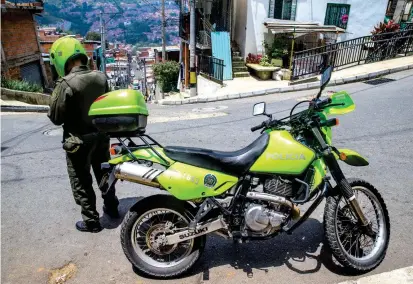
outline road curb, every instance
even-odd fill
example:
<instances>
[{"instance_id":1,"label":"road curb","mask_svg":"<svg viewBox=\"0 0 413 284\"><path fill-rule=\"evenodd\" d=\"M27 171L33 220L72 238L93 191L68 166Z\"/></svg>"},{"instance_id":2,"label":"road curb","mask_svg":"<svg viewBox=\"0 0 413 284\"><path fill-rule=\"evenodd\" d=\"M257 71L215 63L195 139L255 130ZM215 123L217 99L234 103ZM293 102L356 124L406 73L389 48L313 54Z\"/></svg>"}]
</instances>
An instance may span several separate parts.
<instances>
[{"instance_id":1,"label":"road curb","mask_svg":"<svg viewBox=\"0 0 413 284\"><path fill-rule=\"evenodd\" d=\"M350 280L338 283L341 284L389 284L400 283L398 284L405 283L413 283L413 266L404 268L398 269L392 271L364 277L356 280Z\"/></svg>"},{"instance_id":2,"label":"road curb","mask_svg":"<svg viewBox=\"0 0 413 284\"><path fill-rule=\"evenodd\" d=\"M4 112L33 112L46 113L49 111L49 107L47 106L18 106L6 105L2 105L1 107L1 111Z\"/></svg>"},{"instance_id":3,"label":"road curb","mask_svg":"<svg viewBox=\"0 0 413 284\"><path fill-rule=\"evenodd\" d=\"M276 94L290 92L313 89L319 89L319 82L312 82L310 83L306 83L294 85L286 86L288 87L275 88L257 91L252 91L245 93L232 94L228 95L224 95L219 97L201 98L192 98L180 100L169 100L159 101L159 105L171 105L192 104L221 101L260 96ZM406 70L413 69L413 65L408 65L404 66L401 66L384 70L361 74L345 78L340 78L330 82L327 86L334 86L357 82L367 80L373 79L381 76Z\"/></svg>"}]
</instances>

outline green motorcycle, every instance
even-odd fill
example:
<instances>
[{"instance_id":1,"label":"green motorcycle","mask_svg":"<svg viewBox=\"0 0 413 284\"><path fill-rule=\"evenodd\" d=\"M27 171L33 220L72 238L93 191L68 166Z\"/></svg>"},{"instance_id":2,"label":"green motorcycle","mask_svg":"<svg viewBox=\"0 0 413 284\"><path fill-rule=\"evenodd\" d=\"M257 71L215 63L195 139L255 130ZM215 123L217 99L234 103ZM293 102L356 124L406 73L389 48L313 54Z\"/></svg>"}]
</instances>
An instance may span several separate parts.
<instances>
[{"instance_id":1,"label":"green motorcycle","mask_svg":"<svg viewBox=\"0 0 413 284\"><path fill-rule=\"evenodd\" d=\"M120 142L111 146L111 151L116 157L101 166L107 173L101 187L111 189L118 179L158 188L169 193L151 196L138 201L126 215L121 228L121 243L126 256L136 269L147 275L164 278L178 276L188 271L200 258L205 246L206 235L211 233L239 242L270 239L281 233L290 234L306 220L325 198L324 225L326 241L336 259L345 267L356 272L367 272L378 266L384 259L389 242L390 228L388 211L382 197L374 186L362 179L346 179L337 161L342 161L353 166L367 166L368 161L355 151L335 148L332 144L332 127L338 125L337 118L327 119L329 115L344 114L355 110L354 102L346 92L339 92L324 100L319 99L331 76L331 66L322 72L320 93L313 100L300 102L292 109L290 115L282 119L275 119L266 112L265 103L254 104L253 115L266 115L268 119L250 130L262 130L260 137L244 149L232 152L225 152L185 147L164 147L145 133L148 112L141 93L131 90L118 90L98 98L91 107L89 114L98 128ZM298 205L314 201L305 213L301 214ZM307 109L294 113L297 106L306 103L310 104Z\"/></svg>"}]
</instances>

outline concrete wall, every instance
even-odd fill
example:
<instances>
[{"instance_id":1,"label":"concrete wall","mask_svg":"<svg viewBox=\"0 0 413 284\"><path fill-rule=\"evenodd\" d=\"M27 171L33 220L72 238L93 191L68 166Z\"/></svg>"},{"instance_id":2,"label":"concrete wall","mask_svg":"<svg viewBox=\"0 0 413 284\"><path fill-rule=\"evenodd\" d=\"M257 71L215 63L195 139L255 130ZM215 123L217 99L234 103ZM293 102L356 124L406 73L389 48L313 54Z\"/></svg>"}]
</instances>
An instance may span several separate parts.
<instances>
[{"instance_id":1,"label":"concrete wall","mask_svg":"<svg viewBox=\"0 0 413 284\"><path fill-rule=\"evenodd\" d=\"M324 24L327 6L327 3L331 3L350 4L350 10L347 28L347 33L340 36L340 40L345 40L370 35L370 33L373 29L375 25L384 20L386 10L388 2L388 0L297 0L297 6L296 21L304 21L317 22L321 24Z\"/></svg>"},{"instance_id":2,"label":"concrete wall","mask_svg":"<svg viewBox=\"0 0 413 284\"><path fill-rule=\"evenodd\" d=\"M268 32L266 27L265 29L264 22L267 17L268 19L269 4L269 0L248 0L247 25L246 36L246 40L245 55L248 55L249 53L258 54L263 54L264 50L262 43L264 39L264 33Z\"/></svg>"},{"instance_id":3,"label":"concrete wall","mask_svg":"<svg viewBox=\"0 0 413 284\"><path fill-rule=\"evenodd\" d=\"M24 102L29 104L38 105L50 105L51 101L51 96L49 95L44 94L40 93L28 92L13 90L8 89L4 88L1 88L1 99L6 101L7 100L14 100Z\"/></svg>"}]
</instances>

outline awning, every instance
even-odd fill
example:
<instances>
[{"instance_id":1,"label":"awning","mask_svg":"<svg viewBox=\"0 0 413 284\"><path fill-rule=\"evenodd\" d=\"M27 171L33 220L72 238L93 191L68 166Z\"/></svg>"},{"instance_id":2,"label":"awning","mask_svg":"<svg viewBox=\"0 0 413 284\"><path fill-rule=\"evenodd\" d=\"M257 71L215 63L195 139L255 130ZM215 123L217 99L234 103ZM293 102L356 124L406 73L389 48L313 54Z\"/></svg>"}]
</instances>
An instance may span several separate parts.
<instances>
[{"instance_id":1,"label":"awning","mask_svg":"<svg viewBox=\"0 0 413 284\"><path fill-rule=\"evenodd\" d=\"M336 34L341 33L345 33L345 30L331 25L320 25L319 23L305 22L300 22L287 20L269 19L264 20L264 24L268 29L270 31L274 34L292 33L296 32L297 36L304 34L315 32L326 33L334 33Z\"/></svg>"}]
</instances>

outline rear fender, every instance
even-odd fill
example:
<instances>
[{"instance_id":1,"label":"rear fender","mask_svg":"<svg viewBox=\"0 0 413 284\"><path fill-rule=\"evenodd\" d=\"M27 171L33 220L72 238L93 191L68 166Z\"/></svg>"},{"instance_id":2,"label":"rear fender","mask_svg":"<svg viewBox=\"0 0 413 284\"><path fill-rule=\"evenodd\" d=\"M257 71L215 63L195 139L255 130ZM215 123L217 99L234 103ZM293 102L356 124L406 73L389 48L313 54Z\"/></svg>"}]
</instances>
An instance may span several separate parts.
<instances>
[{"instance_id":1,"label":"rear fender","mask_svg":"<svg viewBox=\"0 0 413 284\"><path fill-rule=\"evenodd\" d=\"M174 163L174 161L167 156L164 152L163 148L157 146L153 147L164 159L163 161L151 148L147 147L143 147L133 152L133 155L138 159L160 164L166 167L167 167ZM109 161L109 164L114 165L116 165L124 162L131 161L132 159L131 155L129 153L122 156L114 158ZM170 164L166 164L164 160L165 160Z\"/></svg>"},{"instance_id":2,"label":"rear fender","mask_svg":"<svg viewBox=\"0 0 413 284\"><path fill-rule=\"evenodd\" d=\"M343 157L339 157L335 152L334 154L336 158L344 162L349 165L354 166L360 167L361 166L365 166L369 165L369 163L366 158L365 158L361 155L355 151L350 149L338 149L338 151L343 154L344 154Z\"/></svg>"}]
</instances>

